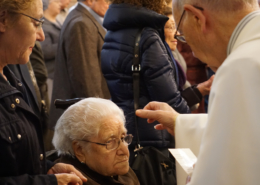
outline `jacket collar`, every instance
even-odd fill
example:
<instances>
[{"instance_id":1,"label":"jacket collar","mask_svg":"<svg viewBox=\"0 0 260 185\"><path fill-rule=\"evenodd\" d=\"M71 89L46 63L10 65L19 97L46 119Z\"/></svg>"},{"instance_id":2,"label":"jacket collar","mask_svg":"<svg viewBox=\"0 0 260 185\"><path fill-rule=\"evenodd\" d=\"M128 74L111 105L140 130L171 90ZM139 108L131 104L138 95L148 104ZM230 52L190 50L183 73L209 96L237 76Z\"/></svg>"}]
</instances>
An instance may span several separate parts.
<instances>
[{"instance_id":1,"label":"jacket collar","mask_svg":"<svg viewBox=\"0 0 260 185\"><path fill-rule=\"evenodd\" d=\"M57 21L55 23L50 21L46 18L44 18L44 24L42 25L51 25L58 29L59 30L61 30L61 27Z\"/></svg>"},{"instance_id":2,"label":"jacket collar","mask_svg":"<svg viewBox=\"0 0 260 185\"><path fill-rule=\"evenodd\" d=\"M157 30L162 29L169 18L163 15L157 13L151 10L147 9L143 7L139 7L127 4L111 4L105 16L103 26L108 30L116 31L117 30L127 28L138 28L149 27L153 28Z\"/></svg>"},{"instance_id":3,"label":"jacket collar","mask_svg":"<svg viewBox=\"0 0 260 185\"><path fill-rule=\"evenodd\" d=\"M260 39L260 31L259 33L260 25L260 9L249 14L242 19L236 27L232 34L228 45L227 52L227 56L231 54L230 53L242 44L249 41L253 40Z\"/></svg>"},{"instance_id":4,"label":"jacket collar","mask_svg":"<svg viewBox=\"0 0 260 185\"><path fill-rule=\"evenodd\" d=\"M100 23L98 23L96 19L92 16L86 8L85 8L79 3L75 9L78 11L80 11L80 12L85 14L94 24L97 28L99 33L103 40L104 40L106 33L106 32Z\"/></svg>"},{"instance_id":5,"label":"jacket collar","mask_svg":"<svg viewBox=\"0 0 260 185\"><path fill-rule=\"evenodd\" d=\"M10 83L15 84L21 83L10 70L6 65L3 70L6 77L8 78L9 82L5 80L3 76L1 74L0 77L0 99L4 97L11 95L9 94L22 93L16 89L16 88L11 85L10 84Z\"/></svg>"}]
</instances>

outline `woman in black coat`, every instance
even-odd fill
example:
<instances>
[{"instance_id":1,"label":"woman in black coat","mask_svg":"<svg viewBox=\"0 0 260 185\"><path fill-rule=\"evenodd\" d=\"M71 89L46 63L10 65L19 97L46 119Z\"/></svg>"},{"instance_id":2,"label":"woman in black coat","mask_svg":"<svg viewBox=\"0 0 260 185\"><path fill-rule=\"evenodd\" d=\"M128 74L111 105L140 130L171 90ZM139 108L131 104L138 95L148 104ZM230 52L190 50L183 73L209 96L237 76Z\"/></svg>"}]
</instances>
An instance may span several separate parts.
<instances>
[{"instance_id":1,"label":"woman in black coat","mask_svg":"<svg viewBox=\"0 0 260 185\"><path fill-rule=\"evenodd\" d=\"M74 167L61 163L55 164L46 160L42 136L42 126L38 117L32 108L30 95L25 84L16 77L10 70L7 65L10 64L26 64L28 61L36 40L40 41L44 41L44 35L42 29L42 0L9 0L7 1L0 1L0 147L0 184L21 185L34 185L56 184L61 185L70 183L75 184L82 184L82 180L86 180ZM75 174L70 174L72 172Z\"/></svg>"},{"instance_id":2,"label":"woman in black coat","mask_svg":"<svg viewBox=\"0 0 260 185\"><path fill-rule=\"evenodd\" d=\"M178 69L173 57L170 56L171 51L168 45L165 41L164 32L164 24L168 21L168 17L161 15L165 7L165 0L149 0L145 1L137 0L110 0L111 4L105 16L103 26L107 29L107 33L101 55L101 59L102 71L106 79L111 95L112 99L119 107L123 109L126 117L126 126L129 132L135 136L134 111L133 84L132 72L131 68L134 55L135 38L139 30L143 28L140 41L140 56L141 60L140 83L140 92L139 103L141 109L151 101L158 101L167 103L180 113L190 113L190 108L187 102L181 95L182 85ZM142 146L153 146L168 154L167 148L174 147L174 138L166 131L159 131L154 129L154 125L159 123L150 124L144 119L139 119L139 133Z\"/></svg>"}]
</instances>

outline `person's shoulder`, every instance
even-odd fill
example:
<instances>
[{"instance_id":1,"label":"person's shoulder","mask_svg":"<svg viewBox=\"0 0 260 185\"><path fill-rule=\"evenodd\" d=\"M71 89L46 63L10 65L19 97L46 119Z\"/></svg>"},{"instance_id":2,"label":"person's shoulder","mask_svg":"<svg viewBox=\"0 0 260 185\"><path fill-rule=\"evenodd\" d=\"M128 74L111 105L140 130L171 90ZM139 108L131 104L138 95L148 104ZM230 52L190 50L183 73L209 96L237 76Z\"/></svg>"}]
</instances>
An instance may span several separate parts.
<instances>
[{"instance_id":1,"label":"person's shoulder","mask_svg":"<svg viewBox=\"0 0 260 185\"><path fill-rule=\"evenodd\" d=\"M163 47L163 43L158 31L159 30L157 30L153 28L147 27L143 29L140 42L143 47L143 49L147 49L148 48L153 44L157 42L162 46L160 47Z\"/></svg>"}]
</instances>

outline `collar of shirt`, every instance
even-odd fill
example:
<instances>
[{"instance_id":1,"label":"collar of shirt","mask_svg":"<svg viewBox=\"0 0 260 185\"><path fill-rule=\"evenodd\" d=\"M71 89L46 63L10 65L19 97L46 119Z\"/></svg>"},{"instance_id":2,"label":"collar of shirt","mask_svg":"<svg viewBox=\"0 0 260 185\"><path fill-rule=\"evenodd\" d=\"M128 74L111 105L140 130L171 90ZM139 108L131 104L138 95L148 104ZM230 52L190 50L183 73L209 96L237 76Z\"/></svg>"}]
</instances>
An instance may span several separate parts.
<instances>
[{"instance_id":1,"label":"collar of shirt","mask_svg":"<svg viewBox=\"0 0 260 185\"><path fill-rule=\"evenodd\" d=\"M241 32L248 23L254 18L258 15L260 15L260 11L259 10L257 11L252 12L244 17L239 23L236 27L232 34L230 39L229 42L227 50L227 56L231 53L234 46Z\"/></svg>"},{"instance_id":2,"label":"collar of shirt","mask_svg":"<svg viewBox=\"0 0 260 185\"><path fill-rule=\"evenodd\" d=\"M83 3L81 2L78 3L80 4L88 10L92 16L96 19L99 24L103 27L103 22L104 18L100 16L89 7Z\"/></svg>"}]
</instances>

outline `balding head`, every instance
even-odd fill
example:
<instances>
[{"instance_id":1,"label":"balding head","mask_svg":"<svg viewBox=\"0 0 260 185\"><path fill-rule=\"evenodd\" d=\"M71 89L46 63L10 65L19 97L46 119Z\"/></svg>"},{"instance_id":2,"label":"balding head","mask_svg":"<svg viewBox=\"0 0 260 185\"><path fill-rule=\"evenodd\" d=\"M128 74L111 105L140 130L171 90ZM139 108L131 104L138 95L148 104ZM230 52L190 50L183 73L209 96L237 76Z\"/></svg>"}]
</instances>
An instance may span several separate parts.
<instances>
[{"instance_id":1,"label":"balding head","mask_svg":"<svg viewBox=\"0 0 260 185\"><path fill-rule=\"evenodd\" d=\"M233 12L240 11L243 9L255 9L258 7L258 3L260 0L256 1L258 0L173 0L173 2L174 6L180 10L182 10L184 4L189 4L197 6L203 7L211 11L218 12Z\"/></svg>"}]
</instances>

